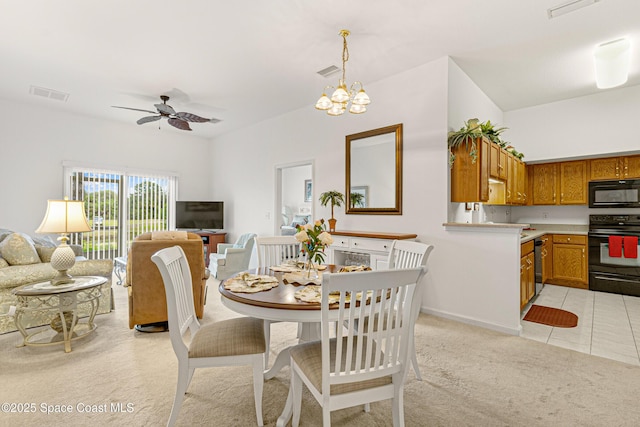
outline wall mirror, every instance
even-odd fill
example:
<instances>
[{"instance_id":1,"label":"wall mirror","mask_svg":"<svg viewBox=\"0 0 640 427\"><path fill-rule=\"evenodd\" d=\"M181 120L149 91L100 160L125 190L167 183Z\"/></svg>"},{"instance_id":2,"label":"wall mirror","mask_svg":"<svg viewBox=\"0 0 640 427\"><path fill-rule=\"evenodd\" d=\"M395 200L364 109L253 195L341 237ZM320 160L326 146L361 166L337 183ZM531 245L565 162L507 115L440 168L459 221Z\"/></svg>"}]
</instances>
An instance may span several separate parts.
<instances>
[{"instance_id":1,"label":"wall mirror","mask_svg":"<svg viewBox=\"0 0 640 427\"><path fill-rule=\"evenodd\" d=\"M382 214L393 215L402 213L402 123L346 136L346 185L345 198L347 214Z\"/></svg>"}]
</instances>

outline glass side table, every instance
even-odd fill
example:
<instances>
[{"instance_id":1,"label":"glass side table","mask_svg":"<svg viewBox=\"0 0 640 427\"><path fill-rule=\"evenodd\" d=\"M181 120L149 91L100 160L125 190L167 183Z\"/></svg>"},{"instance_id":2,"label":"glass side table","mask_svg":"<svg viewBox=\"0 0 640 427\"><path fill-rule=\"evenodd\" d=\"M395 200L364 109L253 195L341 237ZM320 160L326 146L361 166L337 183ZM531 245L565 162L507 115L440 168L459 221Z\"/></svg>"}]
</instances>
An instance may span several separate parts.
<instances>
[{"instance_id":1,"label":"glass side table","mask_svg":"<svg viewBox=\"0 0 640 427\"><path fill-rule=\"evenodd\" d=\"M52 285L49 281L30 284L16 288L12 291L17 300L15 315L15 321L17 328L23 336L23 343L18 347L27 346L40 346L64 343L65 352L71 352L71 341L85 336L97 329L94 321L99 305L99 299L102 294L100 286L107 282L107 278L95 276L80 276L74 278L74 282L60 285ZM37 328L36 332L27 332L23 322L30 314L40 314L44 312L50 312L55 313L50 324L50 329ZM79 322L77 315L77 307L82 304L91 304L90 316L87 321Z\"/></svg>"},{"instance_id":2,"label":"glass side table","mask_svg":"<svg viewBox=\"0 0 640 427\"><path fill-rule=\"evenodd\" d=\"M123 281L122 275L127 273L126 272L127 258L126 256L122 257L118 257L114 258L114 272L115 274L118 279L117 283L118 285L122 285Z\"/></svg>"}]
</instances>

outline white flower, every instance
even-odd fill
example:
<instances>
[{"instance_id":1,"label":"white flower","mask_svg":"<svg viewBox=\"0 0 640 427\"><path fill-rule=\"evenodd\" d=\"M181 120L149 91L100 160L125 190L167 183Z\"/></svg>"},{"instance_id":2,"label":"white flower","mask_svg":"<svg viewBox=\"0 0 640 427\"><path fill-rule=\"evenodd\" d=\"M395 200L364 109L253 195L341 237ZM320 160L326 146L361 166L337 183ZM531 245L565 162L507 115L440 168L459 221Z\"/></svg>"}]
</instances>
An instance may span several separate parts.
<instances>
[{"instance_id":1,"label":"white flower","mask_svg":"<svg viewBox=\"0 0 640 427\"><path fill-rule=\"evenodd\" d=\"M297 233L295 235L296 240L299 242L305 242L310 239L305 228L302 229Z\"/></svg>"},{"instance_id":2,"label":"white flower","mask_svg":"<svg viewBox=\"0 0 640 427\"><path fill-rule=\"evenodd\" d=\"M318 238L323 245L328 246L332 244L333 243L333 239L331 235L328 232L324 231L318 237Z\"/></svg>"},{"instance_id":3,"label":"white flower","mask_svg":"<svg viewBox=\"0 0 640 427\"><path fill-rule=\"evenodd\" d=\"M309 223L306 224L302 227L307 230L313 230L314 226L313 224Z\"/></svg>"}]
</instances>

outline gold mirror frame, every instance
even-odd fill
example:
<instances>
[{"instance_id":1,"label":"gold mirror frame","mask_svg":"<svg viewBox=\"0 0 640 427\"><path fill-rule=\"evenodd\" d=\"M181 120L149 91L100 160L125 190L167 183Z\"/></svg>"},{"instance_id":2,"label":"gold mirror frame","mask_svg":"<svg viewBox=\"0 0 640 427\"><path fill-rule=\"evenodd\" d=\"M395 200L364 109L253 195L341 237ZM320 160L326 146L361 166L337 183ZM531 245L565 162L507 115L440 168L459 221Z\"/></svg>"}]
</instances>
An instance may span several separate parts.
<instances>
[{"instance_id":1,"label":"gold mirror frame","mask_svg":"<svg viewBox=\"0 0 640 427\"><path fill-rule=\"evenodd\" d=\"M369 214L392 215L402 215L402 152L403 128L401 123L346 136L346 189L345 194L346 214ZM352 154L352 145L365 139L379 136L393 133L395 141L395 159L389 159L388 168L395 167L395 195L394 200L395 206L382 206L352 207L351 200L352 178L351 180L352 162L355 160ZM360 189L365 188L369 191L368 186L361 185L365 183L359 183L354 188Z\"/></svg>"}]
</instances>

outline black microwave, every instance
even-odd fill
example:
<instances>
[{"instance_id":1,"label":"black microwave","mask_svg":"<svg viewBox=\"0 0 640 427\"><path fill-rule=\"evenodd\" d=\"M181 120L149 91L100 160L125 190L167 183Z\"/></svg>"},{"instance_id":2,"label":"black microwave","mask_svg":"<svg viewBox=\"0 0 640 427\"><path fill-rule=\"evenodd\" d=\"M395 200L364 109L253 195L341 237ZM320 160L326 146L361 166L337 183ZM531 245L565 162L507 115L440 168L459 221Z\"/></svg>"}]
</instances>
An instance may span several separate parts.
<instances>
[{"instance_id":1,"label":"black microwave","mask_svg":"<svg viewBox=\"0 0 640 427\"><path fill-rule=\"evenodd\" d=\"M640 179L635 180L596 181L589 182L589 207L594 208L640 208Z\"/></svg>"}]
</instances>

